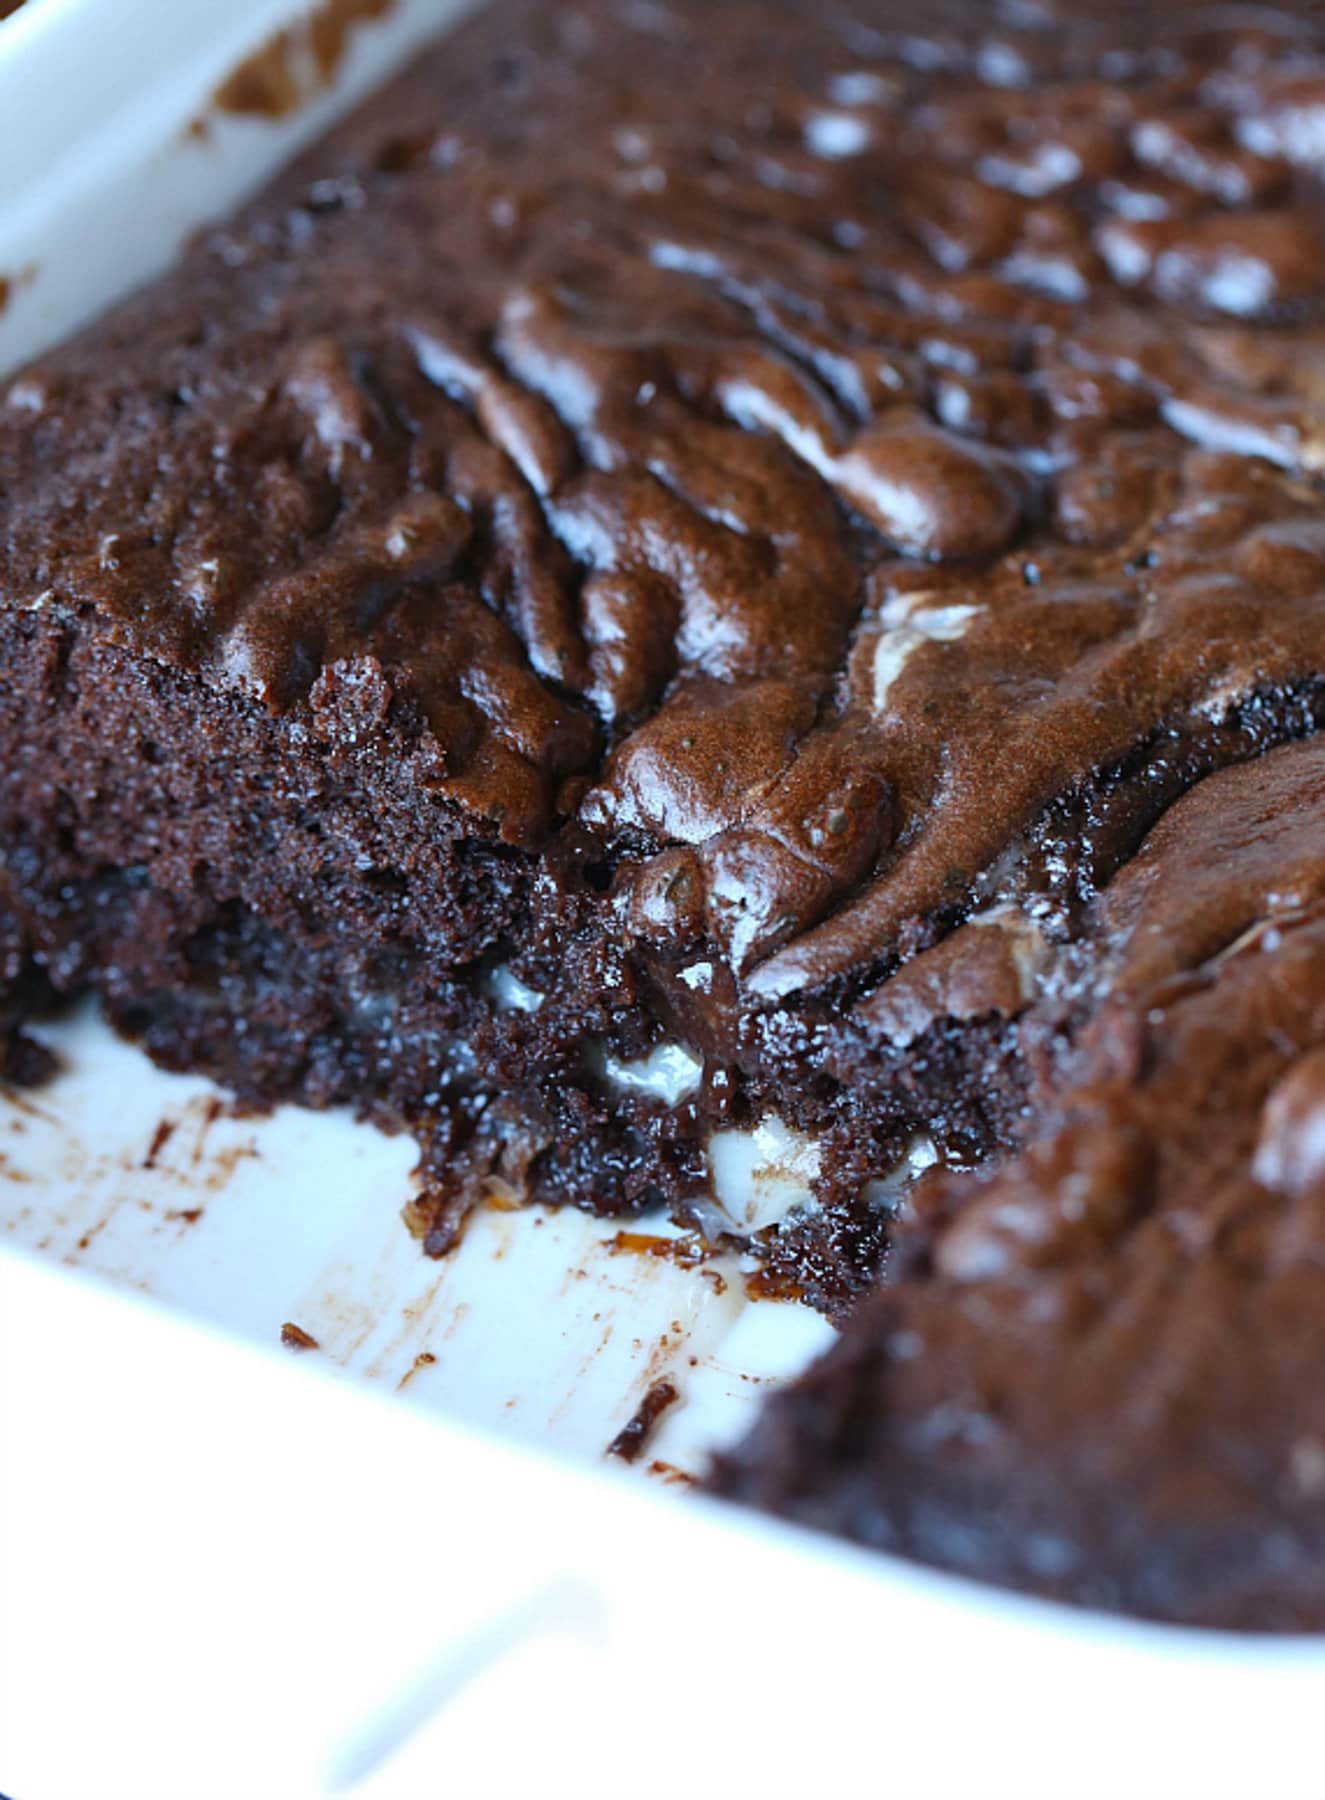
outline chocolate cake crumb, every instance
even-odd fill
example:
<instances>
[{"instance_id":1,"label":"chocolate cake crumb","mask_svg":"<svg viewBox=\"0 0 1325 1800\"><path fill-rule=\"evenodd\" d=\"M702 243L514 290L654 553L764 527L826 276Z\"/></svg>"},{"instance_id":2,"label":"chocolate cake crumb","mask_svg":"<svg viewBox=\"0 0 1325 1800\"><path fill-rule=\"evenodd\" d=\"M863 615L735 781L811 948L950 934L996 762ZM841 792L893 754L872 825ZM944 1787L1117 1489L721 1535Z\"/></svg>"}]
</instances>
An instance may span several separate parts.
<instances>
[{"instance_id":1,"label":"chocolate cake crumb","mask_svg":"<svg viewBox=\"0 0 1325 1800\"><path fill-rule=\"evenodd\" d=\"M319 1341L300 1326L291 1322L286 1322L281 1326L280 1337L281 1343L287 1348L298 1352L317 1350L321 1348Z\"/></svg>"},{"instance_id":2,"label":"chocolate cake crumb","mask_svg":"<svg viewBox=\"0 0 1325 1800\"><path fill-rule=\"evenodd\" d=\"M628 1463L634 1463L643 1451L662 1413L679 1400L679 1391L670 1379L662 1378L650 1386L635 1413L609 1444L605 1454L619 1458Z\"/></svg>"}]
</instances>

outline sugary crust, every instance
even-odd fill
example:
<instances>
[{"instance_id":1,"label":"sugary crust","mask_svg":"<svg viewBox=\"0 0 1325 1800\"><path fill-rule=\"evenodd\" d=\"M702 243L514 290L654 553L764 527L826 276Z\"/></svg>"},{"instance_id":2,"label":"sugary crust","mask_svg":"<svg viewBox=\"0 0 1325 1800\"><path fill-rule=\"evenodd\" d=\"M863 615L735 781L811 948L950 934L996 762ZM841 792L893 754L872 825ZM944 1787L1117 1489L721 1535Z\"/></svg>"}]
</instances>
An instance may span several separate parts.
<instances>
[{"instance_id":1,"label":"sugary crust","mask_svg":"<svg viewBox=\"0 0 1325 1800\"><path fill-rule=\"evenodd\" d=\"M960 913L1054 800L1151 734L1316 675L1324 543L1316 510L1325 269L1312 150L1322 25L1312 7L1244 22L1200 7L1053 7L1018 27L977 6L947 5L917 34L913 8L866 0L847 8L678 4L498 7L444 44L316 151L236 224L206 236L178 274L11 384L0 430L4 604L92 611L119 640L304 723L316 737L409 756L419 782L513 845L534 846L571 822L641 852L626 872L636 932L671 956L700 928L760 1003L881 965L916 922ZM685 907L658 898L684 867Z\"/></svg>"}]
</instances>

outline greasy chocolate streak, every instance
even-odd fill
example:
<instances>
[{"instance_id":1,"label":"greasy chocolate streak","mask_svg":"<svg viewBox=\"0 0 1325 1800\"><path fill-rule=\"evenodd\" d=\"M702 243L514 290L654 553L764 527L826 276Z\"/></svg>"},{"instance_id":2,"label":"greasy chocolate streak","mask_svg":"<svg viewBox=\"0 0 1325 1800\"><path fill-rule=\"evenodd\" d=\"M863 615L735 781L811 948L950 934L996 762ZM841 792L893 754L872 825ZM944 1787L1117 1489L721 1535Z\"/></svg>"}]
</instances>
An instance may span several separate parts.
<instances>
[{"instance_id":1,"label":"greasy chocolate streak","mask_svg":"<svg viewBox=\"0 0 1325 1800\"><path fill-rule=\"evenodd\" d=\"M334 79L355 25L386 16L395 0L323 0L295 24L278 32L235 69L217 89L212 101L216 110L227 113L276 119L291 113ZM309 78L308 63L312 63L313 79Z\"/></svg>"},{"instance_id":2,"label":"greasy chocolate streak","mask_svg":"<svg viewBox=\"0 0 1325 1800\"><path fill-rule=\"evenodd\" d=\"M150 1170L155 1168L160 1155L178 1128L178 1120L165 1116L159 1122L155 1129L142 1165L144 1169Z\"/></svg>"}]
</instances>

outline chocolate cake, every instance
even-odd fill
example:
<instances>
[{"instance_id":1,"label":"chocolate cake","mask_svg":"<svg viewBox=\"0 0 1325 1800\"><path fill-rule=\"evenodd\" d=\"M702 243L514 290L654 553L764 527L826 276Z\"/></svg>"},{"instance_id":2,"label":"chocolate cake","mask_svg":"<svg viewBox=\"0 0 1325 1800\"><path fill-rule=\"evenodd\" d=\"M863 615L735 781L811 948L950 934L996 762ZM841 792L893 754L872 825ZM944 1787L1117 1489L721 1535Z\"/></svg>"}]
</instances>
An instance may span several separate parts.
<instances>
[{"instance_id":1,"label":"chocolate cake","mask_svg":"<svg viewBox=\"0 0 1325 1800\"><path fill-rule=\"evenodd\" d=\"M994 1579L1106 1607L1223 1626L1318 1630L1325 1621L1325 1392L1317 1376L1325 1348L1325 740L1319 737L1210 777L1178 802L1102 896L1074 953L1088 1018L1022 1153L983 1174L922 1176L896 1226L888 1284L856 1310L837 1345L799 1383L769 1403L750 1441L717 1467L716 1488L867 1542Z\"/></svg>"},{"instance_id":2,"label":"chocolate cake","mask_svg":"<svg viewBox=\"0 0 1325 1800\"><path fill-rule=\"evenodd\" d=\"M162 1064L208 1070L250 1099L354 1104L418 1134L428 1180L411 1222L439 1255L485 1193L626 1212L658 1207L764 1257L768 1281L849 1317L841 1344L714 1476L724 1490L934 1560L1112 1606L1249 1625L1325 1624L1318 1505L1325 1441L1312 1393L1318 1056L1325 1053L1318 726L1325 714L1325 14L1291 7L874 0L496 0L315 148L235 221L204 234L169 277L10 381L0 400L0 1027L16 1068L31 1007L90 987ZM742 1183L751 1155L782 1164L781 1182Z\"/></svg>"}]
</instances>

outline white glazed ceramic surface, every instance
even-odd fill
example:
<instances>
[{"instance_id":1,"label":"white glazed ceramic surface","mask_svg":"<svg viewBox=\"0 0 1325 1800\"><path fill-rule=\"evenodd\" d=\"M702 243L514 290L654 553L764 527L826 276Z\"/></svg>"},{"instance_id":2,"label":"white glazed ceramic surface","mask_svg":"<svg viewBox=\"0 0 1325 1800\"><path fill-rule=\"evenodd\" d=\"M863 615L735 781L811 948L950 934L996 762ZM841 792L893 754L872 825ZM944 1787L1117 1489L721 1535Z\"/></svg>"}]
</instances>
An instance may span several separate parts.
<instances>
[{"instance_id":1,"label":"white glazed ceramic surface","mask_svg":"<svg viewBox=\"0 0 1325 1800\"><path fill-rule=\"evenodd\" d=\"M206 1081L162 1075L85 1011L45 1030L64 1072L36 1095L0 1095L0 1790L18 1800L292 1800L304 1794L425 1795L1320 1795L1317 1723L1325 1649L1149 1629L1011 1599L685 1498L685 1475L829 1338L823 1320L794 1307L749 1304L737 1265L685 1263L613 1244L617 1227L570 1214L485 1212L447 1264L427 1263L400 1224L414 1152L343 1115L236 1118ZM223 211L462 7L453 0L404 0L355 35L334 87L279 124L208 113L216 86L298 8L285 0L32 0L0 29L0 273L12 286L0 324L0 371L56 339L166 262L194 225ZM613 1473L603 1451L653 1381L666 1374L682 1392L634 1471ZM288 1323L320 1346L296 1355L277 1347Z\"/></svg>"}]
</instances>

